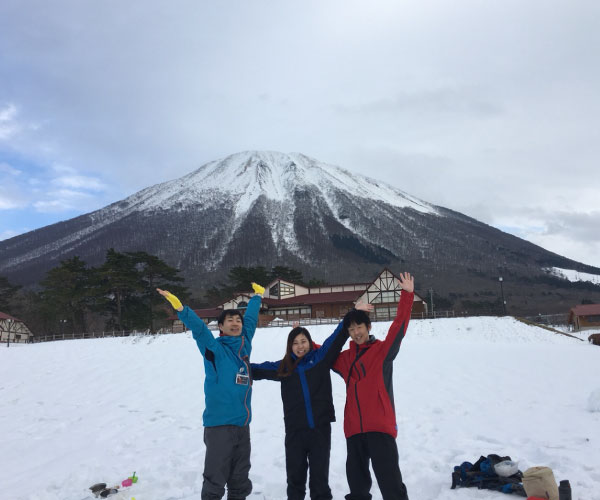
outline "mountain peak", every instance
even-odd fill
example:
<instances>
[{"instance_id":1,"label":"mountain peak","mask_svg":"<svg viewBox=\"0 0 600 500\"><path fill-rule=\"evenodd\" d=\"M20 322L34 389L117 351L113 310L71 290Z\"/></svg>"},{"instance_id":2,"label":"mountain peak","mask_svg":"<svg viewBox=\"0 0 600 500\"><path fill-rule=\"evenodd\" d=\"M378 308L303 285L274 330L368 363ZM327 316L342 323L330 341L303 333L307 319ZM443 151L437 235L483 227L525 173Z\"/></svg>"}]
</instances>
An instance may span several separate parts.
<instances>
[{"instance_id":1,"label":"mountain peak","mask_svg":"<svg viewBox=\"0 0 600 500\"><path fill-rule=\"evenodd\" d=\"M123 201L133 210L163 210L175 207L184 208L196 205L206 206L223 201L234 207L237 214L246 213L261 195L275 202L284 202L292 198L294 192L309 190L320 192L328 202L334 199L334 192L352 197L380 201L399 208L412 208L423 213L438 213L435 207L384 183L319 161L301 153L285 153L273 151L243 151L206 164L181 178L148 188Z\"/></svg>"}]
</instances>

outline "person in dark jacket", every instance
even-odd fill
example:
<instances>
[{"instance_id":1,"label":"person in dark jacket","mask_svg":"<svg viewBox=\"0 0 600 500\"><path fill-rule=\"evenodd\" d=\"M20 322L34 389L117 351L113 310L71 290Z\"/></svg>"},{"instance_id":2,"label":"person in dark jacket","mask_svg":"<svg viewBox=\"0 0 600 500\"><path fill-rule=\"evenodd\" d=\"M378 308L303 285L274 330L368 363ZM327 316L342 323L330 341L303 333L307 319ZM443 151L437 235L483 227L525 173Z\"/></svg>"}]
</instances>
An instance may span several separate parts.
<instances>
[{"instance_id":1,"label":"person in dark jacket","mask_svg":"<svg viewBox=\"0 0 600 500\"><path fill-rule=\"evenodd\" d=\"M350 491L345 500L370 500L372 480L369 469L370 461L384 500L408 500L407 489L403 482L398 462L399 458L396 441L397 429L392 381L393 365L409 323L414 295L414 278L408 273L403 273L399 277L402 291L395 318L384 341L379 340L370 335L371 323L368 315L361 311L350 311L344 319L344 328L348 329L351 340L349 348L341 353L333 366L333 370L340 374L346 383L346 402L344 414L344 431L347 441L347 453L346 472Z\"/></svg>"},{"instance_id":2,"label":"person in dark jacket","mask_svg":"<svg viewBox=\"0 0 600 500\"><path fill-rule=\"evenodd\" d=\"M204 359L205 377L204 385L205 409L203 414L204 438L206 449L201 500L221 500L227 487L228 500L243 500L252 492L252 484L249 478L251 446L250 442L251 400L252 390L249 369L249 358L251 351L251 344L256 328L264 288L255 283L251 283L256 295L250 299L244 316L237 310L224 310L217 321L221 336L215 338L204 322L187 306L183 306L177 297L167 291L156 289L178 312L179 319L189 328Z\"/></svg>"},{"instance_id":3,"label":"person in dark jacket","mask_svg":"<svg viewBox=\"0 0 600 500\"><path fill-rule=\"evenodd\" d=\"M311 500L331 500L332 496L328 481L331 440L331 422L335 421L330 371L332 365L348 338L347 330L341 321L331 336L320 347L313 342L307 329L297 326L288 335L285 357L279 362L251 363L251 372L254 380L266 379L280 382L284 414L287 485L287 500L301 500L305 498L307 473L310 469L309 486ZM363 310L371 310L372 306L365 304L356 305Z\"/></svg>"}]
</instances>

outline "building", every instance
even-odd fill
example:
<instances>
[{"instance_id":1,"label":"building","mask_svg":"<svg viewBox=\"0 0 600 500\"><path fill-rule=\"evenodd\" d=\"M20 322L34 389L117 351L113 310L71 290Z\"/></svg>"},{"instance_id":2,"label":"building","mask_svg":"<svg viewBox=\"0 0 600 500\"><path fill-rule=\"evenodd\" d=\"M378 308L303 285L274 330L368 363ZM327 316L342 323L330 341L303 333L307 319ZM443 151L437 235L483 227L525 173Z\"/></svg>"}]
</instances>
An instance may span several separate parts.
<instances>
[{"instance_id":1,"label":"building","mask_svg":"<svg viewBox=\"0 0 600 500\"><path fill-rule=\"evenodd\" d=\"M278 278L265 287L259 325L264 326L274 320L292 321L306 319L327 321L341 318L358 302L367 302L373 304L375 308L371 318L377 322L394 319L402 288L398 277L386 268L371 282L308 287ZM219 305L214 309L200 309L194 311L209 325L223 309L235 309L244 310L251 296L249 292L240 292L228 301ZM413 308L413 314L427 314L427 303L415 293ZM181 331L185 328L178 319L174 318L173 331Z\"/></svg>"},{"instance_id":2,"label":"building","mask_svg":"<svg viewBox=\"0 0 600 500\"><path fill-rule=\"evenodd\" d=\"M5 313L0 312L0 342L17 343L26 343L32 341L33 334L22 321Z\"/></svg>"},{"instance_id":3,"label":"building","mask_svg":"<svg viewBox=\"0 0 600 500\"><path fill-rule=\"evenodd\" d=\"M584 305L578 305L572 308L569 313L568 324L573 325L573 329L578 331L579 330L590 328L600 328L600 304L586 304Z\"/></svg>"}]
</instances>

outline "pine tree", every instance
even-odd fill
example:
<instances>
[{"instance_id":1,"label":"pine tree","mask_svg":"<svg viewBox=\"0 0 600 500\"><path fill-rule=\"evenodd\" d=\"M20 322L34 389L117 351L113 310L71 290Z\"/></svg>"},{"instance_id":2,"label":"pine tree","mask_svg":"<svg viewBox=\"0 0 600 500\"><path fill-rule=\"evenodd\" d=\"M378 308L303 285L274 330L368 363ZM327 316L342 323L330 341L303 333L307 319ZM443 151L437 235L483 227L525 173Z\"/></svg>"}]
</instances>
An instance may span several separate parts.
<instances>
[{"instance_id":1,"label":"pine tree","mask_svg":"<svg viewBox=\"0 0 600 500\"><path fill-rule=\"evenodd\" d=\"M129 255L118 252L111 248L107 251L105 263L95 271L96 282L95 286L98 309L108 313L110 317L107 327L124 330L134 326L136 317L143 313L143 308L140 303L139 294L143 293L144 287L141 278L135 267L137 261Z\"/></svg>"},{"instance_id":2,"label":"pine tree","mask_svg":"<svg viewBox=\"0 0 600 500\"><path fill-rule=\"evenodd\" d=\"M70 259L61 261L60 265L50 270L41 284L44 288L41 294L47 313L51 315L51 319L60 323L60 330L69 325L72 332L76 330L86 331L85 313L89 308L91 300L90 285L90 271L83 260L76 256Z\"/></svg>"},{"instance_id":3,"label":"pine tree","mask_svg":"<svg viewBox=\"0 0 600 500\"><path fill-rule=\"evenodd\" d=\"M156 292L156 288L167 289L178 297L181 301L185 301L189 296L188 289L180 284L185 281L182 277L178 276L179 270L170 266L158 257L139 250L139 252L126 253L132 260L139 277L142 287L140 294L141 300L146 312L144 321L151 331L155 331L156 327L156 320L164 319L168 316L165 310L164 303L164 299Z\"/></svg>"},{"instance_id":4,"label":"pine tree","mask_svg":"<svg viewBox=\"0 0 600 500\"><path fill-rule=\"evenodd\" d=\"M17 291L21 288L20 286L11 284L7 278L0 276L0 312L9 313L11 312L11 304Z\"/></svg>"}]
</instances>

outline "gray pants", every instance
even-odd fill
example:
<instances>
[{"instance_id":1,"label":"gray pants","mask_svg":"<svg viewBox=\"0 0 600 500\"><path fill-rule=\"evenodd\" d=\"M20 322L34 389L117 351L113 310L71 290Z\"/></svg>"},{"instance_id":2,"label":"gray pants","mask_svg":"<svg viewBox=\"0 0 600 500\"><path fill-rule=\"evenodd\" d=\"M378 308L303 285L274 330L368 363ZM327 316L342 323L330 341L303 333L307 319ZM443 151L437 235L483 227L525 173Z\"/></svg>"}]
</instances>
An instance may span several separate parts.
<instances>
[{"instance_id":1,"label":"gray pants","mask_svg":"<svg viewBox=\"0 0 600 500\"><path fill-rule=\"evenodd\" d=\"M204 428L204 441L206 448L204 471L203 475L204 479L201 495L201 500L219 500L223 498L226 484L228 492L227 500L243 500L252 492L252 484L249 478L250 462L250 435L249 426L242 427L229 425Z\"/></svg>"}]
</instances>

